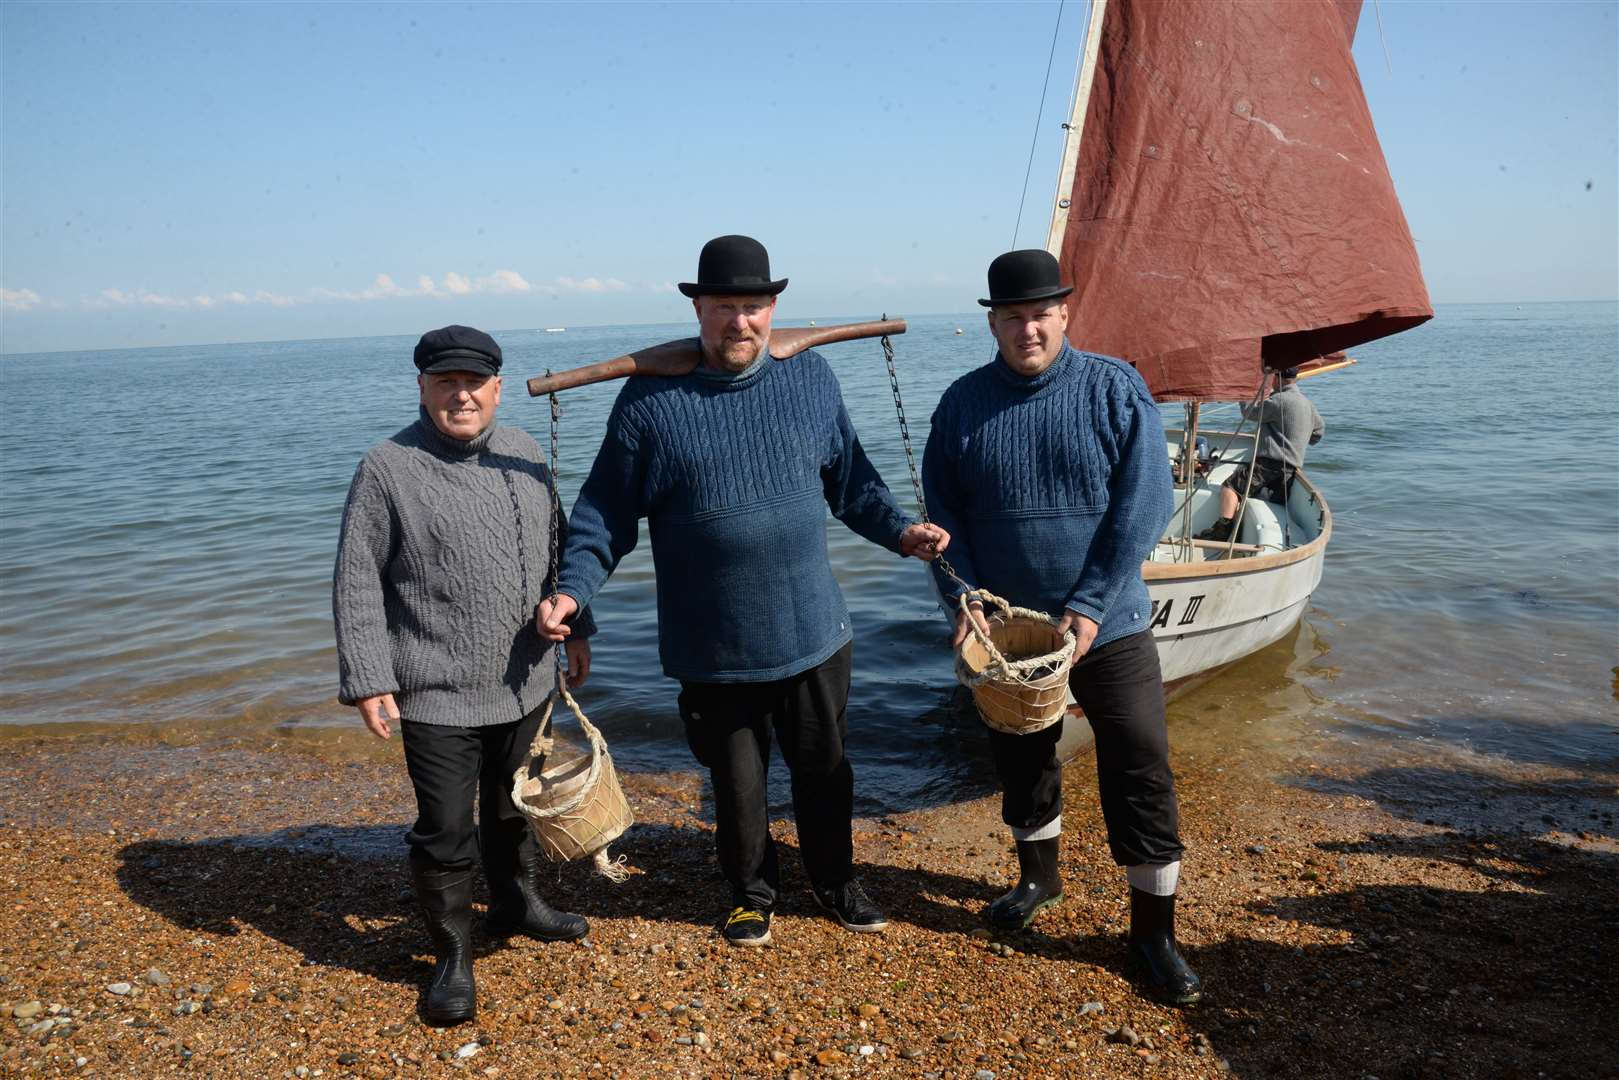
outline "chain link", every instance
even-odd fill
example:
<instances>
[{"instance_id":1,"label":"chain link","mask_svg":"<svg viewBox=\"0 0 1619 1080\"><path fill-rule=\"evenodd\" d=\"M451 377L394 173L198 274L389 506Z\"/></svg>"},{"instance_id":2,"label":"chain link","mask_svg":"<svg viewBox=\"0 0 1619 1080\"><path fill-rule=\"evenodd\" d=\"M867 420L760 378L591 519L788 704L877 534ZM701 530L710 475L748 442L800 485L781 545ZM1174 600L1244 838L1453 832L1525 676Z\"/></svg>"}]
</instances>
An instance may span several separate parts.
<instances>
[{"instance_id":1,"label":"chain link","mask_svg":"<svg viewBox=\"0 0 1619 1080\"><path fill-rule=\"evenodd\" d=\"M931 524L926 505L918 469L916 464L898 379L893 345L888 335L882 335L881 341L901 436L921 522ZM947 574L949 578L963 589L971 591L973 587L962 579L943 555L938 555L934 561ZM887 316L885 312L882 317L886 322Z\"/></svg>"},{"instance_id":2,"label":"chain link","mask_svg":"<svg viewBox=\"0 0 1619 1080\"><path fill-rule=\"evenodd\" d=\"M559 458L559 423L561 411L558 395L554 391L549 394L550 412L550 467L554 498L554 503L550 517L550 539L551 601L554 609L559 597L558 588L560 577L559 548L559 515L563 512L560 491ZM560 642L553 647L557 686L559 693L564 687L564 649Z\"/></svg>"}]
</instances>

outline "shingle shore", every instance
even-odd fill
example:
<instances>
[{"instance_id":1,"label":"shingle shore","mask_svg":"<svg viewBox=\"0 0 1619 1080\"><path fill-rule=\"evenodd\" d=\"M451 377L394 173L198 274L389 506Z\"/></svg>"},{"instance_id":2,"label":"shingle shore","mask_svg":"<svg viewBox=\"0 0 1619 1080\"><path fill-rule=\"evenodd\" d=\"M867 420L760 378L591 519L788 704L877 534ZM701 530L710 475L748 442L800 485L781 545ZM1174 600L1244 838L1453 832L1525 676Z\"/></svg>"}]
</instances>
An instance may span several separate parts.
<instances>
[{"instance_id":1,"label":"shingle shore","mask_svg":"<svg viewBox=\"0 0 1619 1080\"><path fill-rule=\"evenodd\" d=\"M1187 863L1179 937L1211 990L1204 1006L1180 1012L1139 997L1118 970L1127 915L1122 876L1107 858L1088 762L1067 770L1066 901L1025 933L994 937L981 928L981 909L1013 878L1015 865L992 798L857 822L856 855L865 883L894 920L885 936L850 935L818 915L799 874L790 823L777 822L788 880L770 949L728 950L713 931L726 894L715 873L701 781L691 774L625 776L639 824L618 846L639 873L617 887L574 865L558 870L552 899L593 920L588 944L480 943L478 1020L443 1032L419 1024L415 1012L429 948L408 894L401 853L412 802L402 767L391 761L336 762L299 751L144 745L80 736L0 745L0 1075L195 1076L733 1076L1144 1077L1286 1076L1407 1077L1613 1076L1619 1068L1609 1008L1619 984L1611 964L1619 864L1612 802L1594 803L1582 837L1553 828L1463 832L1395 817L1364 799L1284 787L1255 770L1180 767Z\"/></svg>"}]
</instances>

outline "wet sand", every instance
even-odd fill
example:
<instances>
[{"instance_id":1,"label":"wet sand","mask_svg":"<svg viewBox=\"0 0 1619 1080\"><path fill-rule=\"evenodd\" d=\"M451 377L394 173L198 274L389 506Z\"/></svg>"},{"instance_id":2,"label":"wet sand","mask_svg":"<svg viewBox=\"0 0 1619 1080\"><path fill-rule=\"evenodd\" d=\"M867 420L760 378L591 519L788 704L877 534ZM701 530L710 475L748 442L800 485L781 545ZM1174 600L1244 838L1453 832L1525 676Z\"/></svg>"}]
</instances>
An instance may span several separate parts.
<instances>
[{"instance_id":1,"label":"wet sand","mask_svg":"<svg viewBox=\"0 0 1619 1080\"><path fill-rule=\"evenodd\" d=\"M894 921L885 936L851 935L818 916L804 885L790 822L778 822L786 886L770 949L728 950L713 930L726 894L714 868L705 789L696 774L625 776L639 825L616 846L639 872L617 887L574 864L549 883L553 900L593 920L588 944L478 943L479 1018L442 1031L418 1023L418 988L431 962L401 864L412 801L396 748L347 760L297 750L144 743L83 734L0 745L0 1075L199 1076L703 1076L1464 1077L1619 1076L1619 1040L1613 1020L1619 855L1613 784L1603 779L1549 820L1492 820L1448 826L1362 795L1353 771L1281 779L1265 766L1177 760L1188 854L1179 915L1182 947L1209 987L1205 1004L1181 1011L1143 999L1119 973L1128 908L1121 874L1108 859L1088 759L1068 767L1063 903L1025 933L993 936L982 929L982 909L1015 875L996 799L979 799L856 823L862 877ZM1528 806L1539 779L1521 777Z\"/></svg>"}]
</instances>

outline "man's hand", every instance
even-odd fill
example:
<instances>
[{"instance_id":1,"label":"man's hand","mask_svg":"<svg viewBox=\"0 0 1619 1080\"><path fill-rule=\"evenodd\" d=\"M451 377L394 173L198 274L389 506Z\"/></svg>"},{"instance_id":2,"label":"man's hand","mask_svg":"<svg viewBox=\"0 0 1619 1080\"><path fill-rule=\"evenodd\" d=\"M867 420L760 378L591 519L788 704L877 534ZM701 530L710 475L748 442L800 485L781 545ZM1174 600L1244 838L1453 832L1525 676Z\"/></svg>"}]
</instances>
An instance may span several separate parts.
<instances>
[{"instance_id":1,"label":"man's hand","mask_svg":"<svg viewBox=\"0 0 1619 1080\"><path fill-rule=\"evenodd\" d=\"M950 534L945 529L930 523L918 523L906 528L900 539L901 555L907 557L915 557L925 561L931 561L944 551L950 543Z\"/></svg>"},{"instance_id":2,"label":"man's hand","mask_svg":"<svg viewBox=\"0 0 1619 1080\"><path fill-rule=\"evenodd\" d=\"M1099 630L1099 625L1088 617L1066 610L1057 627L1059 634L1065 633L1071 629L1075 633L1076 641L1073 659L1076 663L1088 652Z\"/></svg>"},{"instance_id":3,"label":"man's hand","mask_svg":"<svg viewBox=\"0 0 1619 1080\"><path fill-rule=\"evenodd\" d=\"M983 613L983 604L976 602L971 602L968 606L968 613L958 612L955 631L952 641L952 648L959 648L970 632L967 620L970 615L980 630L987 636L989 628Z\"/></svg>"},{"instance_id":4,"label":"man's hand","mask_svg":"<svg viewBox=\"0 0 1619 1080\"><path fill-rule=\"evenodd\" d=\"M578 605L572 597L560 593L554 599L548 598L541 601L537 607L535 615L536 629L543 638L552 641L562 641L571 636L572 628L565 622L578 611Z\"/></svg>"},{"instance_id":5,"label":"man's hand","mask_svg":"<svg viewBox=\"0 0 1619 1080\"><path fill-rule=\"evenodd\" d=\"M392 693L385 693L359 700L356 706L367 729L378 738L388 739L392 732L391 722L399 721L399 712Z\"/></svg>"},{"instance_id":6,"label":"man's hand","mask_svg":"<svg viewBox=\"0 0 1619 1080\"><path fill-rule=\"evenodd\" d=\"M591 648L588 638L569 639L564 646L567 665L567 687L571 690L577 689L584 684L589 675L591 664Z\"/></svg>"}]
</instances>

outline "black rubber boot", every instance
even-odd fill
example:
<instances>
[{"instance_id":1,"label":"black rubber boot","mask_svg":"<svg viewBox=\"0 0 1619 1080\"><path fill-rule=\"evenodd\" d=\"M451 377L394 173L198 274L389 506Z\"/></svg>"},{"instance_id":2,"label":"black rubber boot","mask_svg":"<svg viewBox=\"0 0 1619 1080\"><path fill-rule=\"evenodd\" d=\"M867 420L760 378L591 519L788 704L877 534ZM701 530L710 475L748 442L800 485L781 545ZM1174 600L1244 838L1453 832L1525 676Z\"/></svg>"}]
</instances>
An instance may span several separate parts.
<instances>
[{"instance_id":1,"label":"black rubber boot","mask_svg":"<svg viewBox=\"0 0 1619 1080\"><path fill-rule=\"evenodd\" d=\"M471 868L454 870L411 861L413 886L424 915L437 959L422 1009L423 1020L436 1025L452 1025L471 1020L476 1012L476 995L471 956L471 919L472 873Z\"/></svg>"},{"instance_id":2,"label":"black rubber boot","mask_svg":"<svg viewBox=\"0 0 1619 1080\"><path fill-rule=\"evenodd\" d=\"M988 909L988 921L997 929L1016 930L1028 927L1041 911L1058 903L1062 898L1062 886L1058 862L1060 837L1052 837L1047 839L1015 842L1020 868L1020 879L1011 890L993 902Z\"/></svg>"},{"instance_id":3,"label":"black rubber boot","mask_svg":"<svg viewBox=\"0 0 1619 1080\"><path fill-rule=\"evenodd\" d=\"M589 929L588 921L582 916L554 909L540 896L539 884L546 865L541 854L528 842L520 844L516 851L494 856L486 849L484 866L490 892L490 905L484 928L492 935L502 937L519 934L550 942L574 940L585 936Z\"/></svg>"},{"instance_id":4,"label":"black rubber boot","mask_svg":"<svg viewBox=\"0 0 1619 1080\"><path fill-rule=\"evenodd\" d=\"M1227 542L1231 536L1235 522L1234 518L1220 517L1211 526L1195 535L1195 539L1219 542Z\"/></svg>"},{"instance_id":5,"label":"black rubber boot","mask_svg":"<svg viewBox=\"0 0 1619 1080\"><path fill-rule=\"evenodd\" d=\"M1161 896L1131 888L1131 923L1128 944L1129 960L1150 993L1166 1002L1183 1005L1196 1004L1202 997L1202 981L1179 953L1174 936L1174 912L1176 900L1175 895Z\"/></svg>"}]
</instances>

